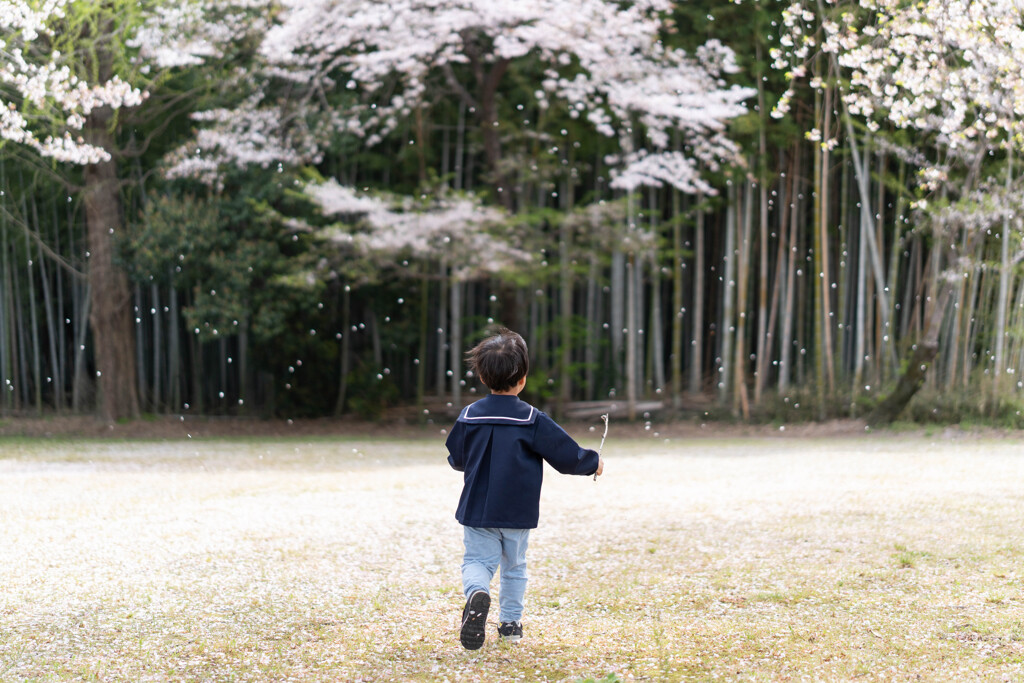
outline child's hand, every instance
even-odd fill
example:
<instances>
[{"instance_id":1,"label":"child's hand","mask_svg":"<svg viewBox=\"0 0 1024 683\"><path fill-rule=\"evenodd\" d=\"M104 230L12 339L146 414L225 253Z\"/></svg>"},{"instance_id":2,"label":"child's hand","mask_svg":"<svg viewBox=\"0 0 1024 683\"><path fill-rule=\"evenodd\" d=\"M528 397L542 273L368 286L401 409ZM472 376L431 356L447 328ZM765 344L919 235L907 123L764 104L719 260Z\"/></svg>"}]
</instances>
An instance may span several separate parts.
<instances>
[{"instance_id":1,"label":"child's hand","mask_svg":"<svg viewBox=\"0 0 1024 683\"><path fill-rule=\"evenodd\" d=\"M603 458L599 458L599 462L598 467L595 473L595 478L603 473Z\"/></svg>"}]
</instances>

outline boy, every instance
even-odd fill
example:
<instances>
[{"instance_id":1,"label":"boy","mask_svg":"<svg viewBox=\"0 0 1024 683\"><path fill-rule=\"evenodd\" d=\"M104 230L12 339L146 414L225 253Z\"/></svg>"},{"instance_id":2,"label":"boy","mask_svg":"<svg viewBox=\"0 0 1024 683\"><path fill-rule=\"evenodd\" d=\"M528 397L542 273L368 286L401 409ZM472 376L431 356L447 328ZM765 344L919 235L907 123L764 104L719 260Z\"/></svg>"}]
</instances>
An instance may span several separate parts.
<instances>
[{"instance_id":1,"label":"boy","mask_svg":"<svg viewBox=\"0 0 1024 683\"><path fill-rule=\"evenodd\" d=\"M466 354L470 367L492 393L463 409L446 442L449 463L455 470L464 472L464 486L455 517L464 527L465 553L461 571L466 602L463 613L460 640L465 649L476 650L484 644L486 619L490 605L489 584L500 563L500 623L497 634L503 641L518 642L522 637L523 598L527 582L525 554L530 530L537 527L544 460L562 474L602 475L604 463L596 451L582 448L548 416L517 397L525 387L528 370L528 349L521 335L501 327Z\"/></svg>"}]
</instances>

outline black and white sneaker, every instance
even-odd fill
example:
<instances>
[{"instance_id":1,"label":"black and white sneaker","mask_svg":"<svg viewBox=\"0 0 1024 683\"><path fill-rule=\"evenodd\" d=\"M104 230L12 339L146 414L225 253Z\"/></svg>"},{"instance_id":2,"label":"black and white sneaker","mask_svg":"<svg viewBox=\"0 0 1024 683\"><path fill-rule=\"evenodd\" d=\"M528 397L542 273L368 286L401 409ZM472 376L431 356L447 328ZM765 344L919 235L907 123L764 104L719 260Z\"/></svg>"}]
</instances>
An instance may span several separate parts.
<instances>
[{"instance_id":1,"label":"black and white sneaker","mask_svg":"<svg viewBox=\"0 0 1024 683\"><path fill-rule=\"evenodd\" d=\"M470 595L464 608L460 635L460 640L463 647L469 650L475 650L481 648L485 641L485 626L490 604L490 598L488 593L482 590L477 590Z\"/></svg>"},{"instance_id":2,"label":"black and white sneaker","mask_svg":"<svg viewBox=\"0 0 1024 683\"><path fill-rule=\"evenodd\" d=\"M521 640L523 636L522 621L513 621L511 622L501 622L498 628L499 639L506 642L517 642Z\"/></svg>"}]
</instances>

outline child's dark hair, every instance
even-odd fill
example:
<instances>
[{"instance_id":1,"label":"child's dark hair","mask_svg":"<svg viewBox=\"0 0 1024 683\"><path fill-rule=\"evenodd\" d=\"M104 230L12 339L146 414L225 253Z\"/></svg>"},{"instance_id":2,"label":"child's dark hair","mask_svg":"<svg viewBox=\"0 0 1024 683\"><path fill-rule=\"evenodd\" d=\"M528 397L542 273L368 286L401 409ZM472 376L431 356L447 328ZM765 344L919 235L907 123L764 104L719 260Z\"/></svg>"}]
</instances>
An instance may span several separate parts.
<instances>
[{"instance_id":1,"label":"child's dark hair","mask_svg":"<svg viewBox=\"0 0 1024 683\"><path fill-rule=\"evenodd\" d=\"M521 335L503 327L492 329L492 335L486 338L467 352L466 357L470 368L492 392L505 392L513 387L529 373L529 357L527 345Z\"/></svg>"}]
</instances>

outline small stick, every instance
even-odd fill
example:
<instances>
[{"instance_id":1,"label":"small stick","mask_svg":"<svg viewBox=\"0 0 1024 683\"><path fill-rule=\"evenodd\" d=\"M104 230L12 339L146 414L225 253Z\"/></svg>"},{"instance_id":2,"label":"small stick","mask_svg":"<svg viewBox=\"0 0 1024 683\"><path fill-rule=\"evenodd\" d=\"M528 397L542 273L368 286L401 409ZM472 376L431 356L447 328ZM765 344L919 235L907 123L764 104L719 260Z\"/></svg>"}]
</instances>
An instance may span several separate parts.
<instances>
[{"instance_id":1,"label":"small stick","mask_svg":"<svg viewBox=\"0 0 1024 683\"><path fill-rule=\"evenodd\" d=\"M600 458L608 431L609 421L609 414L606 413L601 416L605 426L598 452ZM595 483L598 477L597 473L595 471L594 478Z\"/></svg>"}]
</instances>

